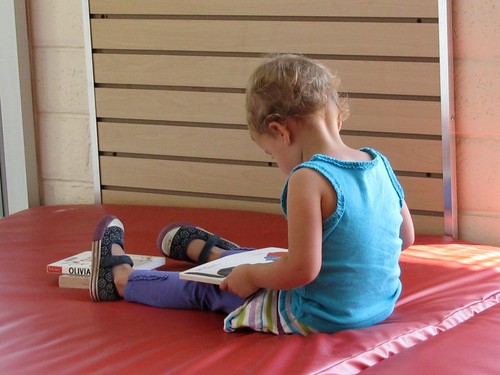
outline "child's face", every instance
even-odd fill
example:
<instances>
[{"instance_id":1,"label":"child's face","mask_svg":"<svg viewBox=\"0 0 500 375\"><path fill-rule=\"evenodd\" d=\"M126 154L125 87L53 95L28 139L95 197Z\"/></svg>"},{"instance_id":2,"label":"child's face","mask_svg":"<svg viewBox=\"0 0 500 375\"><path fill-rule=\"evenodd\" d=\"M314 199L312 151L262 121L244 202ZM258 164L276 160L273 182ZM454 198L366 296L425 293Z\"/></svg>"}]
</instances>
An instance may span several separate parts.
<instances>
[{"instance_id":1,"label":"child's face","mask_svg":"<svg viewBox=\"0 0 500 375\"><path fill-rule=\"evenodd\" d=\"M301 163L303 161L296 158L292 147L278 135L273 135L265 133L260 134L252 131L251 136L252 140L267 154L271 156L276 162L281 171L286 175L290 174L294 167Z\"/></svg>"}]
</instances>

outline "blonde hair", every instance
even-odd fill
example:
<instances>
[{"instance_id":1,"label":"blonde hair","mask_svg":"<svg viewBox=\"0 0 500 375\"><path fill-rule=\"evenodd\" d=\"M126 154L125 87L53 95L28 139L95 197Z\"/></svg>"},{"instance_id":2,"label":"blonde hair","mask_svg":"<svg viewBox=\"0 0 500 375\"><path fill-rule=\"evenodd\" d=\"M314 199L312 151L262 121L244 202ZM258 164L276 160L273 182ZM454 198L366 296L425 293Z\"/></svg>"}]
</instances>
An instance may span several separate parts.
<instances>
[{"instance_id":1,"label":"blonde hair","mask_svg":"<svg viewBox=\"0 0 500 375\"><path fill-rule=\"evenodd\" d=\"M298 116L311 114L323 108L330 102L335 103L338 109L340 118L344 121L348 116L349 110L345 98L341 99L338 93L339 80L325 66L314 60L299 55L286 54L273 57L258 67L250 78L246 93L246 105L247 123L250 130L261 134L269 131L268 126L270 120L278 121L288 116Z\"/></svg>"}]
</instances>

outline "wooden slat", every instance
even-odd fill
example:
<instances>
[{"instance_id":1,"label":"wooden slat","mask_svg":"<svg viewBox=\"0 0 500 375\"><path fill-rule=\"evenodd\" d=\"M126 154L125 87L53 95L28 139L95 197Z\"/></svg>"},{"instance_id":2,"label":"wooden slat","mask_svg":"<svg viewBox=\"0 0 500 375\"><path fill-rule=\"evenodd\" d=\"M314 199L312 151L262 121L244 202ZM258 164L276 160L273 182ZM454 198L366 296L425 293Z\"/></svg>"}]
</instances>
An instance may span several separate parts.
<instances>
[{"instance_id":1,"label":"wooden slat","mask_svg":"<svg viewBox=\"0 0 500 375\"><path fill-rule=\"evenodd\" d=\"M144 90L97 88L95 92L97 116L104 117L155 120L181 121L205 123L242 124L246 123L244 109L245 101L244 94L195 92L160 90Z\"/></svg>"},{"instance_id":2,"label":"wooden slat","mask_svg":"<svg viewBox=\"0 0 500 375\"><path fill-rule=\"evenodd\" d=\"M116 123L99 122L98 126L100 151L142 154L172 156L234 160L244 160L258 162L272 162L272 158L260 150L251 140L248 129L240 129L165 126L138 124Z\"/></svg>"},{"instance_id":3,"label":"wooden slat","mask_svg":"<svg viewBox=\"0 0 500 375\"><path fill-rule=\"evenodd\" d=\"M228 160L271 161L258 147L252 144L247 129L225 129L194 127L177 127L139 124L99 123L100 151L200 158L206 158ZM344 141L353 148L370 147L377 149L388 157L396 170L429 173L441 173L441 141L417 139L374 137L344 136Z\"/></svg>"},{"instance_id":4,"label":"wooden slat","mask_svg":"<svg viewBox=\"0 0 500 375\"><path fill-rule=\"evenodd\" d=\"M383 56L405 56L438 57L438 28L436 24L389 23L305 22L226 21L192 20L178 20L96 19L91 19L93 49L120 49L174 51L202 51L240 53L246 52L261 53L292 52L296 53Z\"/></svg>"},{"instance_id":5,"label":"wooden slat","mask_svg":"<svg viewBox=\"0 0 500 375\"><path fill-rule=\"evenodd\" d=\"M285 178L276 168L239 165L162 160L110 157L100 156L101 176L101 185L124 186L139 188L160 189L201 193L270 198L274 199L280 195Z\"/></svg>"},{"instance_id":6,"label":"wooden slat","mask_svg":"<svg viewBox=\"0 0 500 375\"><path fill-rule=\"evenodd\" d=\"M182 91L97 88L95 92L96 96L96 108L98 117L120 118L206 123L238 124L242 125L246 123L244 107L245 100L244 94L196 92ZM351 110L351 115L349 119L344 125L344 129L349 130L381 131L399 133L428 134L440 134L440 105L436 102L427 102L399 100L361 99L349 99Z\"/></svg>"},{"instance_id":7,"label":"wooden slat","mask_svg":"<svg viewBox=\"0 0 500 375\"><path fill-rule=\"evenodd\" d=\"M192 0L148 0L146 5L145 1L131 0L90 0L90 9L92 14L122 14L155 15L228 15L247 16L251 15L270 16L280 15L285 16L374 17L425 17L436 18L438 12L435 0L407 0L403 1L387 0L368 1L364 0L317 0L313 1L293 0L212 0L208 1Z\"/></svg>"},{"instance_id":8,"label":"wooden slat","mask_svg":"<svg viewBox=\"0 0 500 375\"><path fill-rule=\"evenodd\" d=\"M375 132L399 133L429 135L441 136L441 131L440 102L435 102L400 100L357 99L351 98L349 104L351 114L348 120L344 123L343 130L349 130Z\"/></svg>"},{"instance_id":9,"label":"wooden slat","mask_svg":"<svg viewBox=\"0 0 500 375\"><path fill-rule=\"evenodd\" d=\"M428 216L420 215L415 215L415 213L412 217L416 233L435 235L441 236L444 235L444 221L443 217Z\"/></svg>"},{"instance_id":10,"label":"wooden slat","mask_svg":"<svg viewBox=\"0 0 500 375\"><path fill-rule=\"evenodd\" d=\"M407 138L371 137L343 136L344 142L352 148L370 147L378 150L388 157L394 169L398 171L404 171L428 173L442 173L441 142L435 140L415 139Z\"/></svg>"},{"instance_id":11,"label":"wooden slat","mask_svg":"<svg viewBox=\"0 0 500 375\"><path fill-rule=\"evenodd\" d=\"M215 57L211 56L191 56L108 54L94 54L95 83L155 85L244 89L250 76L256 67L262 62L261 58ZM335 72L341 76L343 92L378 94L403 95L440 96L438 63L374 61L319 60Z\"/></svg>"},{"instance_id":12,"label":"wooden slat","mask_svg":"<svg viewBox=\"0 0 500 375\"><path fill-rule=\"evenodd\" d=\"M339 75L342 85L342 91L349 93L357 93L399 95L422 96L431 96L440 97L439 76L439 63L433 63L416 62L366 61L323 61L326 66Z\"/></svg>"},{"instance_id":13,"label":"wooden slat","mask_svg":"<svg viewBox=\"0 0 500 375\"><path fill-rule=\"evenodd\" d=\"M405 198L407 203L410 208L422 211L443 212L444 208L443 199L443 182L441 179L433 178L413 177L399 176L398 179L402 186L405 193Z\"/></svg>"},{"instance_id":14,"label":"wooden slat","mask_svg":"<svg viewBox=\"0 0 500 375\"><path fill-rule=\"evenodd\" d=\"M128 191L110 190L102 190L102 199L104 204L136 204L157 205L179 207L212 208L225 209L231 209L272 213L281 214L281 209L279 203L266 203L255 201L236 199L225 199L206 197L185 196L153 193Z\"/></svg>"}]
</instances>

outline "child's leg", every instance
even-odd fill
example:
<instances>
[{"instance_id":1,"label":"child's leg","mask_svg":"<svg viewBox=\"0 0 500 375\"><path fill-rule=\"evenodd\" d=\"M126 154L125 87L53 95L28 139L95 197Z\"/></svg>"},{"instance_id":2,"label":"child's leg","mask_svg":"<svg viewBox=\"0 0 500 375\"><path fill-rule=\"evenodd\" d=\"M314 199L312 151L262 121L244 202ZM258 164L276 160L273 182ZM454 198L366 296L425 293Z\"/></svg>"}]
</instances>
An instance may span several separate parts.
<instances>
[{"instance_id":1,"label":"child's leg","mask_svg":"<svg viewBox=\"0 0 500 375\"><path fill-rule=\"evenodd\" d=\"M124 299L130 302L135 302L157 307L176 309L195 309L217 311L228 313L240 306L244 303L244 299L225 291L221 291L219 287L214 285L190 281L180 280L178 272L135 270L129 276L124 292Z\"/></svg>"},{"instance_id":2,"label":"child's leg","mask_svg":"<svg viewBox=\"0 0 500 375\"><path fill-rule=\"evenodd\" d=\"M124 228L120 220L113 216L106 216L100 220L95 229L92 244L92 264L90 292L92 299L97 302L118 300L123 297L133 302L138 302L154 306L182 309L206 309L217 311L230 312L243 303L243 299L227 292L221 291L218 286L180 280L177 272L145 271L132 270L132 260L125 253L123 247Z\"/></svg>"},{"instance_id":3,"label":"child's leg","mask_svg":"<svg viewBox=\"0 0 500 375\"><path fill-rule=\"evenodd\" d=\"M252 249L242 248L236 244L231 242L201 228L190 224L180 223L174 223L165 227L160 233L157 240L158 247L163 254L170 258L200 264L217 259L221 257Z\"/></svg>"}]
</instances>

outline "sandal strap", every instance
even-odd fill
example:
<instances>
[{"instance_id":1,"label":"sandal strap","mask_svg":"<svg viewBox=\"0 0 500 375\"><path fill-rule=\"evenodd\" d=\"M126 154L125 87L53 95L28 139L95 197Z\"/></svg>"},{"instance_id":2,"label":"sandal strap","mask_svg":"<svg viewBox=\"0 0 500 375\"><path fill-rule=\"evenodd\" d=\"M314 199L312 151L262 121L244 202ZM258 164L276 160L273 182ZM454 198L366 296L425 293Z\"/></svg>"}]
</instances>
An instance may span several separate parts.
<instances>
[{"instance_id":1,"label":"sandal strap","mask_svg":"<svg viewBox=\"0 0 500 375\"><path fill-rule=\"evenodd\" d=\"M198 260L198 264L202 264L207 262L212 249L220 240L220 237L217 235L211 235L207 240L200 253L199 259Z\"/></svg>"},{"instance_id":2,"label":"sandal strap","mask_svg":"<svg viewBox=\"0 0 500 375\"><path fill-rule=\"evenodd\" d=\"M124 264L129 264L132 268L134 264L130 256L126 255L112 255L110 256L104 257L101 261L100 266L104 268L109 268L114 266Z\"/></svg>"}]
</instances>

